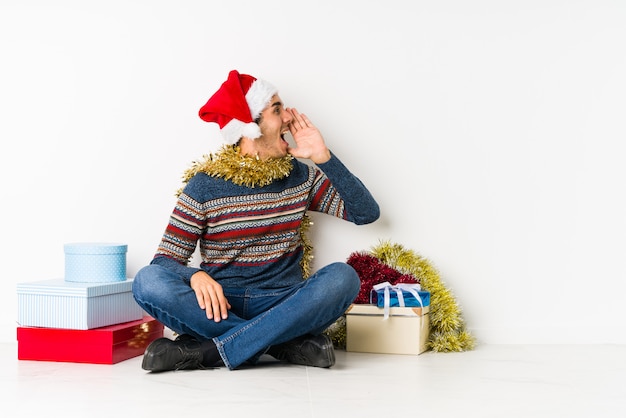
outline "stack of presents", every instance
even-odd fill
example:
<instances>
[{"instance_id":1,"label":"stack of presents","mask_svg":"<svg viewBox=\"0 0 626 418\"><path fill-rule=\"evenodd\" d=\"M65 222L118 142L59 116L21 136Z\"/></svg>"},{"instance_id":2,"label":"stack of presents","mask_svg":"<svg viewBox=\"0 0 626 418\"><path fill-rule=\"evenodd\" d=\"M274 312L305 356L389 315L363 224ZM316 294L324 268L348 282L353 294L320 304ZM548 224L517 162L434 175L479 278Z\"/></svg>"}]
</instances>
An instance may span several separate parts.
<instances>
[{"instance_id":1,"label":"stack of presents","mask_svg":"<svg viewBox=\"0 0 626 418\"><path fill-rule=\"evenodd\" d=\"M430 293L421 289L419 283L400 283L393 285L388 282L383 282L370 287L369 303L353 303L345 313L346 327L346 351L374 353L418 355L428 350L427 346L430 330L429 312L430 308Z\"/></svg>"},{"instance_id":2,"label":"stack of presents","mask_svg":"<svg viewBox=\"0 0 626 418\"><path fill-rule=\"evenodd\" d=\"M126 259L127 245L107 243L74 243L65 245L65 278L21 283L17 284L18 304L18 320L17 335L19 360L34 360L102 364L114 364L143 354L150 343L164 334L163 325L145 313L135 301L132 294L132 278L126 278Z\"/></svg>"},{"instance_id":3,"label":"stack of presents","mask_svg":"<svg viewBox=\"0 0 626 418\"><path fill-rule=\"evenodd\" d=\"M21 283L17 284L18 304L18 359L101 364L114 364L143 354L150 343L165 334L163 325L145 313L135 301L132 294L132 278L126 278L126 245L105 243L76 243L65 245L65 278ZM418 355L426 351L430 332L430 293L421 289L419 283L397 283L381 282L369 288L369 300L357 299L345 312L345 351L357 352Z\"/></svg>"}]
</instances>

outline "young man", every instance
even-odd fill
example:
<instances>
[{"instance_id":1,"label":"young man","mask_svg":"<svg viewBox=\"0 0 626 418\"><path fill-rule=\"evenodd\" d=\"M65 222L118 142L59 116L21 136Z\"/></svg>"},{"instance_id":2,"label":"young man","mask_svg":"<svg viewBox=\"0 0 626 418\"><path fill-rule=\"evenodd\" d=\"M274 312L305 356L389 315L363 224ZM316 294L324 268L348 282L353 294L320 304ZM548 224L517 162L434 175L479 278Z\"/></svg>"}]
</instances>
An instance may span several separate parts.
<instances>
[{"instance_id":1,"label":"young man","mask_svg":"<svg viewBox=\"0 0 626 418\"><path fill-rule=\"evenodd\" d=\"M371 223L379 217L379 207L367 189L328 149L321 134L308 118L293 108L285 108L275 88L267 82L233 70L220 88L199 111L203 121L218 123L226 144L219 152L192 166L185 175L185 183L153 260L136 274L133 284L134 299L148 313L180 336L175 339L161 338L151 343L145 351L142 368L153 372L226 366L232 370L245 363L253 364L264 354L296 364L330 368L335 362L332 340L322 333L342 315L360 290L360 279L352 267L339 261L310 274L311 246L304 235L309 224L307 210L326 213L357 224ZM198 268L188 265L197 245L202 259ZM291 147L283 137L290 132L296 147ZM295 158L310 159L315 165L305 164Z\"/></svg>"}]
</instances>

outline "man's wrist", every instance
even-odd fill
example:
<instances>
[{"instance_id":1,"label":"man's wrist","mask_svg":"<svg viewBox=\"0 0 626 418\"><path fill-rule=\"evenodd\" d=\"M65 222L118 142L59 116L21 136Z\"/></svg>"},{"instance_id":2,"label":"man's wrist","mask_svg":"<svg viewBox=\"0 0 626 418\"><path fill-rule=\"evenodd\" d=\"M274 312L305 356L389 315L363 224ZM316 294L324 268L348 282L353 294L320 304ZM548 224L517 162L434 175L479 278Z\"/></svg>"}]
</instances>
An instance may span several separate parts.
<instances>
[{"instance_id":1,"label":"man's wrist","mask_svg":"<svg viewBox=\"0 0 626 418\"><path fill-rule=\"evenodd\" d=\"M311 158L312 161L316 164L322 164L328 162L331 158L331 154L329 149L326 149L326 151L322 153L319 154L319 156L315 156L315 158Z\"/></svg>"}]
</instances>

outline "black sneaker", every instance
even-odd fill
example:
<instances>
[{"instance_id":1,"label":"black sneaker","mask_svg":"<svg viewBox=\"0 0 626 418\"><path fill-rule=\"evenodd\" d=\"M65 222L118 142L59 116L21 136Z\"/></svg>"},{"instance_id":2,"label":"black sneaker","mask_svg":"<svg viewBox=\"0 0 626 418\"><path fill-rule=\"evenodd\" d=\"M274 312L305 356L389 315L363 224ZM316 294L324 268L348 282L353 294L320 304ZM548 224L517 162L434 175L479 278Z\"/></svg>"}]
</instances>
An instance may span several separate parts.
<instances>
[{"instance_id":1,"label":"black sneaker","mask_svg":"<svg viewBox=\"0 0 626 418\"><path fill-rule=\"evenodd\" d=\"M152 372L158 372L189 369L202 369L206 368L202 365L203 357L203 351L200 342L194 339L182 339L174 341L167 338L159 338L154 341L147 347L143 357L142 368Z\"/></svg>"},{"instance_id":2,"label":"black sneaker","mask_svg":"<svg viewBox=\"0 0 626 418\"><path fill-rule=\"evenodd\" d=\"M332 367L335 363L335 355L332 341L326 334L321 334L316 336L307 335L299 337L293 340L272 347L266 352L279 360L284 360L294 364L326 368Z\"/></svg>"}]
</instances>

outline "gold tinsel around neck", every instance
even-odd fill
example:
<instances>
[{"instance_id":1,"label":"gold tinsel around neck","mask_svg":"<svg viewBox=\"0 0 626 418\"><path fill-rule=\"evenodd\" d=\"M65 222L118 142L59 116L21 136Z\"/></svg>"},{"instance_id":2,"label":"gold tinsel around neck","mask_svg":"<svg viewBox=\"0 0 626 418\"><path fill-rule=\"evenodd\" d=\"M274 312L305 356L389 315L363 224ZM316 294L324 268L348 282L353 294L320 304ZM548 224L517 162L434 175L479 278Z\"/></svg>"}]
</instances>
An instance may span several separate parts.
<instances>
[{"instance_id":1,"label":"gold tinsel around neck","mask_svg":"<svg viewBox=\"0 0 626 418\"><path fill-rule=\"evenodd\" d=\"M274 158L262 160L258 158L242 155L238 146L234 145L225 145L215 154L204 155L202 161L194 161L189 169L184 172L183 181L186 185L192 177L201 172L213 177L217 177L231 181L235 184L249 187L264 186L270 184L274 181L287 177L293 168L293 157L289 155L279 158ZM312 223L306 213L302 221L299 232L303 251L303 255L300 264L304 278L308 278L311 273L313 253L313 246L306 235ZM177 191L176 195L181 196L184 186Z\"/></svg>"},{"instance_id":2,"label":"gold tinsel around neck","mask_svg":"<svg viewBox=\"0 0 626 418\"><path fill-rule=\"evenodd\" d=\"M192 177L201 172L213 177L218 177L232 182L235 184L253 188L265 186L270 184L274 181L287 177L293 168L293 157L289 155L279 158L261 159L254 157L240 154L240 148L236 145L225 145L215 154L204 155L202 161L194 161L189 169L186 170L183 175L183 182L186 184ZM177 193L178 196L182 192L182 188Z\"/></svg>"}]
</instances>

